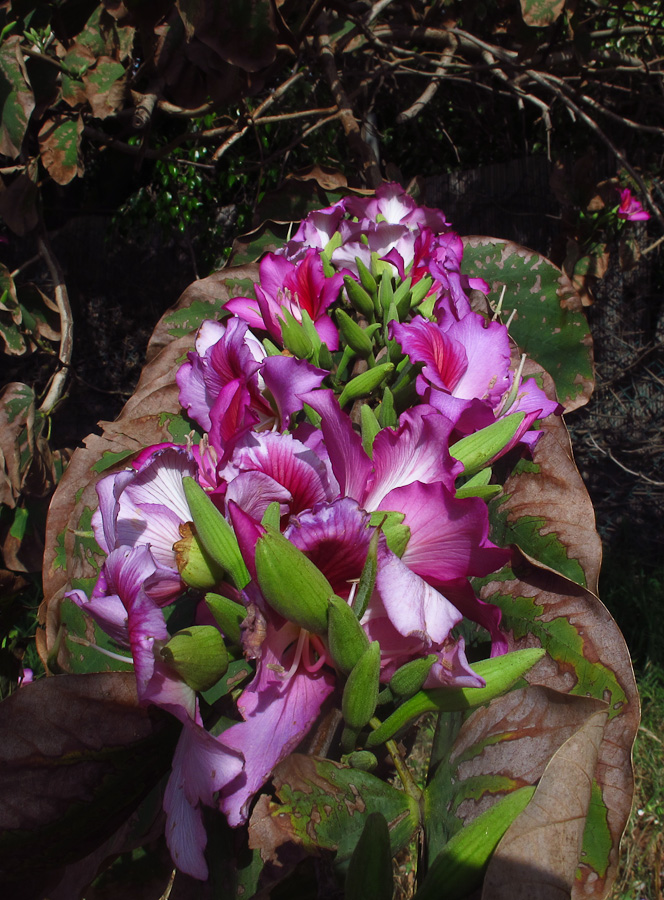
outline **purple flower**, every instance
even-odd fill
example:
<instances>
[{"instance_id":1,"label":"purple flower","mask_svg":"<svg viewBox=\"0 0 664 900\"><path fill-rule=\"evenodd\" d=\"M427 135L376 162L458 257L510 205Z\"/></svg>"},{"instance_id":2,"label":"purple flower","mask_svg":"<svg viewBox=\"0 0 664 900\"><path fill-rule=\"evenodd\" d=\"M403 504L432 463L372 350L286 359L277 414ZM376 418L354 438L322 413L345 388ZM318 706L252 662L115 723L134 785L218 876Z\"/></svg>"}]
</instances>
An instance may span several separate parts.
<instances>
[{"instance_id":1,"label":"purple flower","mask_svg":"<svg viewBox=\"0 0 664 900\"><path fill-rule=\"evenodd\" d=\"M649 219L650 215L643 207L640 201L633 196L629 187L621 191L620 197L621 201L617 211L617 216L622 219L628 221L645 221Z\"/></svg>"},{"instance_id":2,"label":"purple flower","mask_svg":"<svg viewBox=\"0 0 664 900\"><path fill-rule=\"evenodd\" d=\"M311 318L322 341L333 351L339 347L338 333L326 310L337 298L343 282L343 277L340 273L329 278L325 276L318 249L309 248L302 259L296 263L276 254L268 253L260 262L260 282L255 285L256 298L234 298L227 303L225 308L247 322L251 327L265 330L281 344L282 339L280 319L285 308L297 321L302 321L302 312L306 311Z\"/></svg>"}]
</instances>

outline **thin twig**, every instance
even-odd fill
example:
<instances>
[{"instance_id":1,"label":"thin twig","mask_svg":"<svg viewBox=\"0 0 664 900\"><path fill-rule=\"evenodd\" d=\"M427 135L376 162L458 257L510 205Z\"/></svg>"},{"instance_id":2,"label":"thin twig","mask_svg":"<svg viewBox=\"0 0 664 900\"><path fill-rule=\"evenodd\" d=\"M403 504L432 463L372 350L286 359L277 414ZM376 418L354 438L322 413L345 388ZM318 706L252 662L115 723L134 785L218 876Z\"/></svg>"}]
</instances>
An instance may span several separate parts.
<instances>
[{"instance_id":1,"label":"thin twig","mask_svg":"<svg viewBox=\"0 0 664 900\"><path fill-rule=\"evenodd\" d=\"M396 123L401 124L409 120L417 117L425 106L431 101L437 92L440 85L440 79L445 73L455 52L457 42L444 49L440 62L435 71L434 78L410 107L398 114L396 118Z\"/></svg>"},{"instance_id":2,"label":"thin twig","mask_svg":"<svg viewBox=\"0 0 664 900\"><path fill-rule=\"evenodd\" d=\"M643 473L632 470L627 467L616 458L610 450L605 450L599 446L592 435L588 434L590 441L599 452L608 457L625 472L649 483L655 486L664 486L664 482L651 479Z\"/></svg>"},{"instance_id":3,"label":"thin twig","mask_svg":"<svg viewBox=\"0 0 664 900\"><path fill-rule=\"evenodd\" d=\"M63 395L68 375L73 349L73 319L63 272L58 261L49 245L45 230L38 238L39 251L47 266L54 284L54 293L60 319L60 341L58 358L60 367L53 375L48 391L39 409L40 413L45 416L49 416Z\"/></svg>"}]
</instances>

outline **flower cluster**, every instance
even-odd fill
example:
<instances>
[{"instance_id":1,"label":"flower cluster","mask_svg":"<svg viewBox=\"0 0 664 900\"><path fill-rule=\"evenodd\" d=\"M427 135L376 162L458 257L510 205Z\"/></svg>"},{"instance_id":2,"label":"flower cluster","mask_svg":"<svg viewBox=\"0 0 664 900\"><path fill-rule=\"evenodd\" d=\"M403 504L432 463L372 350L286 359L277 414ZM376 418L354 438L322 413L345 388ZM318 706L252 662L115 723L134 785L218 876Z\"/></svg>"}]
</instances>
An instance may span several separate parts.
<instances>
[{"instance_id":1,"label":"flower cluster","mask_svg":"<svg viewBox=\"0 0 664 900\"><path fill-rule=\"evenodd\" d=\"M403 671L414 674L410 689L484 686L468 661L459 626L464 617L489 632L492 656L506 652L498 609L477 599L468 579L498 571L509 559L509 552L491 543L486 499L500 489L490 482L493 461L519 444L532 448L540 433L530 426L560 409L512 360L508 329L488 313L487 303L472 307L470 297L483 299L488 286L461 274L462 244L439 211L420 207L397 186L385 184L370 200L351 197L309 215L281 251L263 257L254 296L231 299L224 320L204 322L177 377L181 403L196 427L187 446L167 444L145 448L128 469L104 477L98 484L99 506L93 520L95 537L108 556L90 598L79 589L69 594L121 647L130 648L141 702L168 709L183 725L164 799L169 847L178 868L200 879L207 876L202 804L221 808L232 827L246 823L252 800L274 768L317 723L324 703L336 700L344 716L343 749L353 749L376 717L377 696L396 704Z\"/></svg>"}]
</instances>

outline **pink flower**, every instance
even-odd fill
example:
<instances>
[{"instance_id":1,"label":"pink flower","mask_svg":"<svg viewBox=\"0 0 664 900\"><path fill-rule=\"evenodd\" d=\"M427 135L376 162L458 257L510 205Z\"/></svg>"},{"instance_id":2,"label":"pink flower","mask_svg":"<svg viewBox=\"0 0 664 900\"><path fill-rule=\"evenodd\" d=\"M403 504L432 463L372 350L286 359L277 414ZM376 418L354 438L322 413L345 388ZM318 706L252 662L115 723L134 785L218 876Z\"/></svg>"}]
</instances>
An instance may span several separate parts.
<instances>
[{"instance_id":1,"label":"pink flower","mask_svg":"<svg viewBox=\"0 0 664 900\"><path fill-rule=\"evenodd\" d=\"M650 215L643 207L641 203L632 194L630 188L625 188L620 195L621 200L620 205L617 211L617 216L622 219L628 221L645 221L649 219Z\"/></svg>"},{"instance_id":2,"label":"pink flower","mask_svg":"<svg viewBox=\"0 0 664 900\"><path fill-rule=\"evenodd\" d=\"M306 311L311 318L321 339L331 351L338 349L338 333L326 310L337 298L343 282L343 275L339 273L329 278L324 274L319 251L310 247L303 258L296 264L277 254L269 253L260 262L260 282L255 285L256 298L234 298L227 303L225 308L247 322L251 327L266 330L278 341L282 342L281 325L278 319L283 318L285 308L298 321L302 322L302 312Z\"/></svg>"}]
</instances>

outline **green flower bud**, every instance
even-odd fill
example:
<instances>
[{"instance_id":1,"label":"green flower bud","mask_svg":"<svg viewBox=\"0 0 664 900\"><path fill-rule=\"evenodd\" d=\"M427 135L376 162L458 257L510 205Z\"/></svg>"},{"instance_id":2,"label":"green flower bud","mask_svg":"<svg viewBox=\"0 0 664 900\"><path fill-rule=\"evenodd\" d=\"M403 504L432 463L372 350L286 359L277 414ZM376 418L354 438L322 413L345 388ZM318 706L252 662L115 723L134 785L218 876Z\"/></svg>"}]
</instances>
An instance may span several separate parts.
<instances>
[{"instance_id":1,"label":"green flower bud","mask_svg":"<svg viewBox=\"0 0 664 900\"><path fill-rule=\"evenodd\" d=\"M336 595L332 595L329 600L328 631L328 641L330 653L335 664L342 673L349 674L369 645L369 640L355 613L346 601Z\"/></svg>"},{"instance_id":2,"label":"green flower bud","mask_svg":"<svg viewBox=\"0 0 664 900\"><path fill-rule=\"evenodd\" d=\"M412 287L411 294L411 307L417 306L425 297L433 285L433 280L431 276L427 275L422 278Z\"/></svg>"},{"instance_id":3,"label":"green flower bud","mask_svg":"<svg viewBox=\"0 0 664 900\"><path fill-rule=\"evenodd\" d=\"M269 528L256 542L255 561L258 583L267 602L283 617L309 631L320 634L326 633L328 620L328 600L334 592L329 582L316 566L296 547L275 529Z\"/></svg>"},{"instance_id":4,"label":"green flower bud","mask_svg":"<svg viewBox=\"0 0 664 900\"><path fill-rule=\"evenodd\" d=\"M369 295L374 295L377 291L377 282L372 274L359 257L355 257L355 261L357 266L361 284Z\"/></svg>"},{"instance_id":5,"label":"green flower bud","mask_svg":"<svg viewBox=\"0 0 664 900\"><path fill-rule=\"evenodd\" d=\"M360 407L362 445L367 455L372 459L373 442L376 436L382 428L374 412L369 405L365 404Z\"/></svg>"},{"instance_id":6,"label":"green flower bud","mask_svg":"<svg viewBox=\"0 0 664 900\"><path fill-rule=\"evenodd\" d=\"M228 655L221 633L214 626L193 626L175 634L160 651L161 659L172 669L195 691L206 691L216 684L225 673L228 667Z\"/></svg>"},{"instance_id":7,"label":"green flower bud","mask_svg":"<svg viewBox=\"0 0 664 900\"><path fill-rule=\"evenodd\" d=\"M247 612L246 608L224 596L214 593L208 593L205 598L205 602L222 632L230 642L236 645L241 645L241 623L246 618Z\"/></svg>"},{"instance_id":8,"label":"green flower bud","mask_svg":"<svg viewBox=\"0 0 664 900\"><path fill-rule=\"evenodd\" d=\"M400 667L394 674L389 682L389 686L394 695L404 699L413 696L422 688L436 659L435 653L425 657L413 660Z\"/></svg>"},{"instance_id":9,"label":"green flower bud","mask_svg":"<svg viewBox=\"0 0 664 900\"><path fill-rule=\"evenodd\" d=\"M373 343L366 330L362 329L344 310L336 309L336 316L339 329L347 345L353 349L357 355L364 359L368 359L374 351Z\"/></svg>"},{"instance_id":10,"label":"green flower bud","mask_svg":"<svg viewBox=\"0 0 664 900\"><path fill-rule=\"evenodd\" d=\"M228 572L238 589L244 588L250 582L250 576L241 554L235 533L222 514L216 507L210 498L191 476L183 476L183 486L197 535L211 558Z\"/></svg>"},{"instance_id":11,"label":"green flower bud","mask_svg":"<svg viewBox=\"0 0 664 900\"><path fill-rule=\"evenodd\" d=\"M282 307L283 318L278 317L282 332L282 339L285 347L296 357L300 359L310 359L314 353L314 347L302 324L298 322L288 310Z\"/></svg>"},{"instance_id":12,"label":"green flower bud","mask_svg":"<svg viewBox=\"0 0 664 900\"><path fill-rule=\"evenodd\" d=\"M342 408L348 402L370 395L394 369L393 363L385 363L374 367L358 375L350 380L345 386L339 398L339 403Z\"/></svg>"},{"instance_id":13,"label":"green flower bud","mask_svg":"<svg viewBox=\"0 0 664 900\"><path fill-rule=\"evenodd\" d=\"M363 750L353 751L341 760L353 768L368 772L372 771L377 767L378 763L376 756L370 751Z\"/></svg>"},{"instance_id":14,"label":"green flower bud","mask_svg":"<svg viewBox=\"0 0 664 900\"><path fill-rule=\"evenodd\" d=\"M225 579L225 571L211 557L204 548L193 528L193 523L180 523L179 530L182 539L173 545L177 568L184 582L190 587L201 590L205 590L215 586Z\"/></svg>"},{"instance_id":15,"label":"green flower bud","mask_svg":"<svg viewBox=\"0 0 664 900\"><path fill-rule=\"evenodd\" d=\"M450 455L464 464L464 474L473 475L493 459L509 444L521 425L525 417L525 413L514 413L496 420L495 422L481 430L461 439L450 448Z\"/></svg>"},{"instance_id":16,"label":"green flower bud","mask_svg":"<svg viewBox=\"0 0 664 900\"><path fill-rule=\"evenodd\" d=\"M380 644L375 641L370 644L351 671L343 691L342 700L342 713L345 721L351 729L360 729L367 725L374 714L377 704L379 688L380 662Z\"/></svg>"},{"instance_id":17,"label":"green flower bud","mask_svg":"<svg viewBox=\"0 0 664 900\"><path fill-rule=\"evenodd\" d=\"M351 605L356 616L360 621L365 612L374 590L377 574L377 551L380 534L380 529L376 528L371 538L366 560L361 575L354 598Z\"/></svg>"},{"instance_id":18,"label":"green flower bud","mask_svg":"<svg viewBox=\"0 0 664 900\"><path fill-rule=\"evenodd\" d=\"M374 303L372 298L363 287L356 282L350 275L344 276L344 283L349 300L352 306L363 316L368 320L374 319Z\"/></svg>"}]
</instances>

